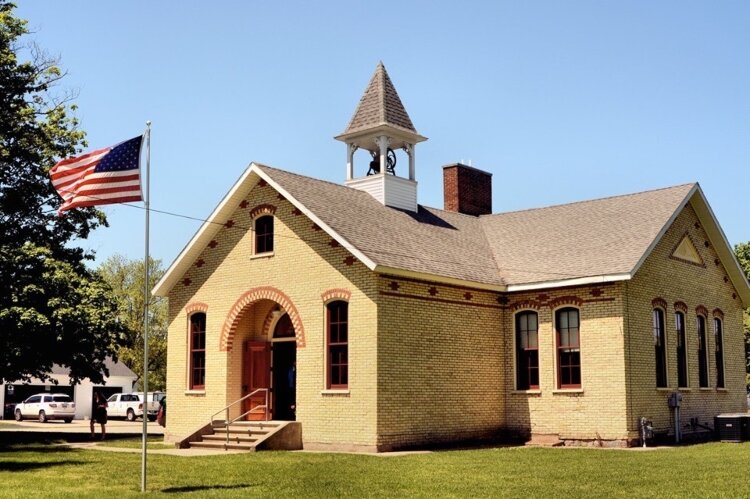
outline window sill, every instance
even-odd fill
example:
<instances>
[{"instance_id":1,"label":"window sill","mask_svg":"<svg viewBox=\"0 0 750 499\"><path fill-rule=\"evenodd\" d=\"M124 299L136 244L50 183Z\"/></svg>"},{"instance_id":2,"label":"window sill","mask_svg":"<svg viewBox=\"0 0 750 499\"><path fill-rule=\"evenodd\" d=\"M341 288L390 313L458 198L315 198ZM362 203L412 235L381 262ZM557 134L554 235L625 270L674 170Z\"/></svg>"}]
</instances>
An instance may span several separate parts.
<instances>
[{"instance_id":1,"label":"window sill","mask_svg":"<svg viewBox=\"0 0 750 499\"><path fill-rule=\"evenodd\" d=\"M656 390L658 392L669 392L673 391L673 389L668 387L657 387Z\"/></svg>"},{"instance_id":2,"label":"window sill","mask_svg":"<svg viewBox=\"0 0 750 499\"><path fill-rule=\"evenodd\" d=\"M728 393L728 389L726 388L721 388L717 387L716 390L717 392Z\"/></svg>"},{"instance_id":3,"label":"window sill","mask_svg":"<svg viewBox=\"0 0 750 499\"><path fill-rule=\"evenodd\" d=\"M274 252L273 251L271 252L267 252L255 254L250 255L250 259L254 259L269 258L274 256Z\"/></svg>"},{"instance_id":4,"label":"window sill","mask_svg":"<svg viewBox=\"0 0 750 499\"><path fill-rule=\"evenodd\" d=\"M700 387L699 390L702 391L713 391L714 389L710 387Z\"/></svg>"},{"instance_id":5,"label":"window sill","mask_svg":"<svg viewBox=\"0 0 750 499\"><path fill-rule=\"evenodd\" d=\"M553 395L554 394L583 394L584 390L581 388L571 388L569 389L558 389L552 390Z\"/></svg>"},{"instance_id":6,"label":"window sill","mask_svg":"<svg viewBox=\"0 0 750 499\"><path fill-rule=\"evenodd\" d=\"M512 394L517 395L541 395L541 392L542 393L540 389L531 389L529 390L515 390L511 391Z\"/></svg>"},{"instance_id":7,"label":"window sill","mask_svg":"<svg viewBox=\"0 0 750 499\"><path fill-rule=\"evenodd\" d=\"M348 389L326 389L321 391L321 395L328 396L349 396L350 394L350 390Z\"/></svg>"},{"instance_id":8,"label":"window sill","mask_svg":"<svg viewBox=\"0 0 750 499\"><path fill-rule=\"evenodd\" d=\"M681 392L688 392L692 391L692 388L688 387L678 387L677 390Z\"/></svg>"},{"instance_id":9,"label":"window sill","mask_svg":"<svg viewBox=\"0 0 750 499\"><path fill-rule=\"evenodd\" d=\"M205 390L185 390L184 394L188 396L205 396L206 393Z\"/></svg>"}]
</instances>

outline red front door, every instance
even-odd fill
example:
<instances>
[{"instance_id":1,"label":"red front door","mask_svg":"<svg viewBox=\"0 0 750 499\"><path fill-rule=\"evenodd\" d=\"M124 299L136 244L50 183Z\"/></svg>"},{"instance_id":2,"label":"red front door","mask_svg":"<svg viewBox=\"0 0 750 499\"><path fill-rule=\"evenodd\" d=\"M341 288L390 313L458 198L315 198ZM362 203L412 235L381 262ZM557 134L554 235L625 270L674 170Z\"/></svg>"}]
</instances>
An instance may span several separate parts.
<instances>
[{"instance_id":1,"label":"red front door","mask_svg":"<svg viewBox=\"0 0 750 499\"><path fill-rule=\"evenodd\" d=\"M251 393L260 388L270 389L270 360L271 352L270 343L266 342L245 342L244 346L243 373L243 396ZM269 392L265 391L256 394L243 401L243 413L255 408L266 404L267 397ZM259 409L247 415L245 419L252 420L266 420L266 411Z\"/></svg>"}]
</instances>

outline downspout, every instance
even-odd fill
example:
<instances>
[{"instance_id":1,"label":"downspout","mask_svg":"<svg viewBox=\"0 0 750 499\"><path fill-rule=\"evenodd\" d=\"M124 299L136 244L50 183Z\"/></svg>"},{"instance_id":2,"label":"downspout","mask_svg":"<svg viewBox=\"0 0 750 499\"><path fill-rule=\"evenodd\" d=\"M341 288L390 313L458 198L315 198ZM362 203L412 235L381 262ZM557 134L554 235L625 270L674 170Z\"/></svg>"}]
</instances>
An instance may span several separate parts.
<instances>
[{"instance_id":1,"label":"downspout","mask_svg":"<svg viewBox=\"0 0 750 499\"><path fill-rule=\"evenodd\" d=\"M627 363L628 375L627 373L626 405L628 409L628 421L626 431L629 431L630 419L634 414L632 401L633 397L631 391L633 390L632 377L632 365L631 342L631 337L629 324L630 320L629 297L629 288L627 279L624 283L625 292L624 293L624 305L625 311L623 324L625 340L627 343L627 351L628 359Z\"/></svg>"}]
</instances>

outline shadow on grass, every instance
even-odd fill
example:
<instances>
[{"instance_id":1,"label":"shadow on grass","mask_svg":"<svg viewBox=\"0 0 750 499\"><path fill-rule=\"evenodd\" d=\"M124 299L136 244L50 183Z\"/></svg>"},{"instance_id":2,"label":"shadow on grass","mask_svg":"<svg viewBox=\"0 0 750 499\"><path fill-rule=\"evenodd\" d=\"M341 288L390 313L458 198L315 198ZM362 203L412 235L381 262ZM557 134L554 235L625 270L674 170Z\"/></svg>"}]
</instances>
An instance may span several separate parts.
<instances>
[{"instance_id":1,"label":"shadow on grass","mask_svg":"<svg viewBox=\"0 0 750 499\"><path fill-rule=\"evenodd\" d=\"M253 484L237 484L233 485L199 485L193 486L171 487L163 489L161 492L168 493L180 493L195 492L209 490L226 490L248 488L257 486Z\"/></svg>"},{"instance_id":2,"label":"shadow on grass","mask_svg":"<svg viewBox=\"0 0 750 499\"><path fill-rule=\"evenodd\" d=\"M0 471L20 472L53 467L63 465L77 465L84 464L82 461L66 460L64 461L38 462L6 461L0 462Z\"/></svg>"},{"instance_id":3,"label":"shadow on grass","mask_svg":"<svg viewBox=\"0 0 750 499\"><path fill-rule=\"evenodd\" d=\"M31 446L47 446L57 444L70 443L91 442L92 440L88 432L81 433L31 432L2 432L0 435L0 451L25 450L23 451L34 450ZM107 433L107 441L128 440L132 440L135 435L129 434L111 434ZM97 432L97 441L100 441L100 437Z\"/></svg>"}]
</instances>

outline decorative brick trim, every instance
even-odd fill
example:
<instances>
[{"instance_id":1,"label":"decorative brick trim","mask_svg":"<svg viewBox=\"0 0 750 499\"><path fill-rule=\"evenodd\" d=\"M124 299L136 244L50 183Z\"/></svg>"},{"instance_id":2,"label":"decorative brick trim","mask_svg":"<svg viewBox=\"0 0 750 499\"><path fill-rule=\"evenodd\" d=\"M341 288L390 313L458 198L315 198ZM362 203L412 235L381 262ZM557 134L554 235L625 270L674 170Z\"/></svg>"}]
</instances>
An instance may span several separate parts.
<instances>
[{"instance_id":1,"label":"decorative brick trim","mask_svg":"<svg viewBox=\"0 0 750 499\"><path fill-rule=\"evenodd\" d=\"M334 300L350 301L351 295L351 291L343 288L334 288L325 291L321 294L321 298L324 303Z\"/></svg>"},{"instance_id":2,"label":"decorative brick trim","mask_svg":"<svg viewBox=\"0 0 750 499\"><path fill-rule=\"evenodd\" d=\"M264 323L262 327L262 336L268 338L270 338L270 328L274 320L273 313L273 309L268 312L268 313L264 321Z\"/></svg>"},{"instance_id":3,"label":"decorative brick trim","mask_svg":"<svg viewBox=\"0 0 750 499\"><path fill-rule=\"evenodd\" d=\"M550 309L554 309L559 307L563 305L573 305L577 307L581 307L584 302L580 297L570 295L568 296L562 296L554 299L550 301L546 304Z\"/></svg>"},{"instance_id":4,"label":"decorative brick trim","mask_svg":"<svg viewBox=\"0 0 750 499\"><path fill-rule=\"evenodd\" d=\"M688 311L688 306L682 301L676 301L673 306L676 311L682 311L683 313L687 313Z\"/></svg>"},{"instance_id":5,"label":"decorative brick trim","mask_svg":"<svg viewBox=\"0 0 750 499\"><path fill-rule=\"evenodd\" d=\"M251 218L253 219L259 216L268 214L270 215L274 215L277 209L276 206L269 204L261 204L254 207L249 213Z\"/></svg>"},{"instance_id":6,"label":"decorative brick trim","mask_svg":"<svg viewBox=\"0 0 750 499\"><path fill-rule=\"evenodd\" d=\"M249 204L247 200L243 200L240 204L239 207L243 209L245 209Z\"/></svg>"},{"instance_id":7,"label":"decorative brick trim","mask_svg":"<svg viewBox=\"0 0 750 499\"><path fill-rule=\"evenodd\" d=\"M696 314L701 315L705 316L703 317L708 317L709 313L707 308L703 305L697 305L695 311L696 309Z\"/></svg>"},{"instance_id":8,"label":"decorative brick trim","mask_svg":"<svg viewBox=\"0 0 750 499\"><path fill-rule=\"evenodd\" d=\"M348 266L352 266L355 262L356 261L354 257L350 255L345 258L344 257L343 263Z\"/></svg>"},{"instance_id":9,"label":"decorative brick trim","mask_svg":"<svg viewBox=\"0 0 750 499\"><path fill-rule=\"evenodd\" d=\"M268 185L266 181L264 179L260 179L257 185L260 187L266 187Z\"/></svg>"},{"instance_id":10,"label":"decorative brick trim","mask_svg":"<svg viewBox=\"0 0 750 499\"><path fill-rule=\"evenodd\" d=\"M206 313L208 308L207 304L200 302L192 302L187 305L184 310L188 316L196 312L201 312Z\"/></svg>"},{"instance_id":11,"label":"decorative brick trim","mask_svg":"<svg viewBox=\"0 0 750 499\"><path fill-rule=\"evenodd\" d=\"M715 308L712 313L713 317L715 318L724 319L724 314L722 310L718 308Z\"/></svg>"},{"instance_id":12,"label":"decorative brick trim","mask_svg":"<svg viewBox=\"0 0 750 499\"><path fill-rule=\"evenodd\" d=\"M665 312L668 308L668 305L666 300L660 297L658 297L653 299L651 303L653 308L662 308Z\"/></svg>"},{"instance_id":13,"label":"decorative brick trim","mask_svg":"<svg viewBox=\"0 0 750 499\"><path fill-rule=\"evenodd\" d=\"M387 296L420 300L425 301L459 305L467 307L475 307L497 309L504 309L507 308L499 305L463 301L433 297L385 291L379 291L379 294L383 296Z\"/></svg>"},{"instance_id":14,"label":"decorative brick trim","mask_svg":"<svg viewBox=\"0 0 750 499\"><path fill-rule=\"evenodd\" d=\"M523 309L529 309L538 310L542 306L540 302L535 300L521 300L523 301L516 302L510 305L510 310L514 312Z\"/></svg>"},{"instance_id":15,"label":"decorative brick trim","mask_svg":"<svg viewBox=\"0 0 750 499\"><path fill-rule=\"evenodd\" d=\"M234 338L238 324L244 313L251 305L261 300L268 300L273 301L280 305L289 316L292 322L295 332L297 345L300 349L305 346L304 328L297 309L288 296L284 293L276 288L268 286L261 286L250 290L244 293L235 303L231 308L223 327L220 340L220 351L231 351Z\"/></svg>"},{"instance_id":16,"label":"decorative brick trim","mask_svg":"<svg viewBox=\"0 0 750 499\"><path fill-rule=\"evenodd\" d=\"M182 280L182 284L187 287L191 285L192 281L190 278L185 278Z\"/></svg>"}]
</instances>

